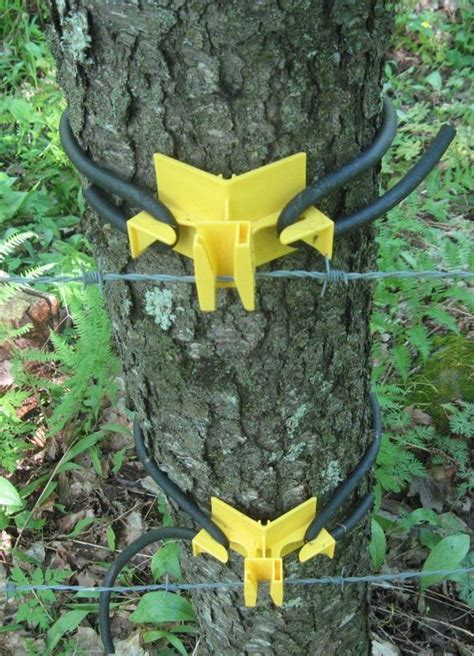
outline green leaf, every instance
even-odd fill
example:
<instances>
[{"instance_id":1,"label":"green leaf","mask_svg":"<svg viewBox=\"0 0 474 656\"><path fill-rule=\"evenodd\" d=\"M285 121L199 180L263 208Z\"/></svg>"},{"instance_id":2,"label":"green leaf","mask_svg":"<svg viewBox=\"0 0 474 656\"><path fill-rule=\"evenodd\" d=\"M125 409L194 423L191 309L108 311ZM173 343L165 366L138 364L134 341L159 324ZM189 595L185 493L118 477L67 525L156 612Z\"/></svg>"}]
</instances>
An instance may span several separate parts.
<instances>
[{"instance_id":1,"label":"green leaf","mask_svg":"<svg viewBox=\"0 0 474 656\"><path fill-rule=\"evenodd\" d=\"M130 620L139 623L151 623L156 624L162 622L195 621L195 615L194 610L190 602L185 598L173 593L164 591L157 591L144 594L140 600L136 610L130 616Z\"/></svg>"},{"instance_id":2,"label":"green leaf","mask_svg":"<svg viewBox=\"0 0 474 656\"><path fill-rule=\"evenodd\" d=\"M426 78L426 82L431 85L434 90L438 92L441 90L442 86L442 79L441 74L437 71L433 71L433 72L429 74Z\"/></svg>"},{"instance_id":3,"label":"green leaf","mask_svg":"<svg viewBox=\"0 0 474 656\"><path fill-rule=\"evenodd\" d=\"M94 446L90 449L89 453L94 469L98 476L103 476L103 473L101 461L101 455L100 450L97 446Z\"/></svg>"},{"instance_id":4,"label":"green leaf","mask_svg":"<svg viewBox=\"0 0 474 656\"><path fill-rule=\"evenodd\" d=\"M28 196L28 192L18 192L9 188L9 185L2 184L2 178L0 175L0 223L2 224L7 222L15 216L23 204L26 200ZM4 258L0 256L0 261Z\"/></svg>"},{"instance_id":5,"label":"green leaf","mask_svg":"<svg viewBox=\"0 0 474 656\"><path fill-rule=\"evenodd\" d=\"M63 458L61 463L57 469L56 473L58 474L63 472L67 463L85 451L93 446L104 437L103 433L99 431L90 435L88 435L82 438L69 449L65 454Z\"/></svg>"},{"instance_id":6,"label":"green leaf","mask_svg":"<svg viewBox=\"0 0 474 656\"><path fill-rule=\"evenodd\" d=\"M456 333L459 333L459 329L455 320L448 312L437 306L431 308L426 311L426 315L441 325L442 325Z\"/></svg>"},{"instance_id":7,"label":"green leaf","mask_svg":"<svg viewBox=\"0 0 474 656\"><path fill-rule=\"evenodd\" d=\"M419 508L404 516L400 521L400 527L404 529L404 530L408 530L414 526L426 522L434 526L440 526L440 522L438 514L433 510L429 508Z\"/></svg>"},{"instance_id":8,"label":"green leaf","mask_svg":"<svg viewBox=\"0 0 474 656\"><path fill-rule=\"evenodd\" d=\"M393 364L395 368L401 377L404 382L408 379L411 360L410 354L408 350L404 345L401 344L396 346L392 349L392 356Z\"/></svg>"},{"instance_id":9,"label":"green leaf","mask_svg":"<svg viewBox=\"0 0 474 656\"><path fill-rule=\"evenodd\" d=\"M123 448L116 452L113 456L112 462L113 462L112 472L115 474L119 472L122 466L124 457L127 447L123 447Z\"/></svg>"},{"instance_id":10,"label":"green leaf","mask_svg":"<svg viewBox=\"0 0 474 656\"><path fill-rule=\"evenodd\" d=\"M158 511L162 516L162 526L169 526L173 524L173 521L169 513L168 504L167 498L163 495L159 495L157 498L157 505Z\"/></svg>"},{"instance_id":11,"label":"green leaf","mask_svg":"<svg viewBox=\"0 0 474 656\"><path fill-rule=\"evenodd\" d=\"M458 567L468 553L470 541L468 534L459 534L445 537L432 549L423 566L422 571L427 572L433 570L443 570L454 569ZM421 589L423 590L432 585L445 578L450 578L437 575L427 576L421 579Z\"/></svg>"},{"instance_id":12,"label":"green leaf","mask_svg":"<svg viewBox=\"0 0 474 656\"><path fill-rule=\"evenodd\" d=\"M22 530L25 528L32 530L41 530L45 524L46 520L43 518L36 518L32 516L30 511L25 510L17 514L15 514L14 519L16 526Z\"/></svg>"},{"instance_id":13,"label":"green leaf","mask_svg":"<svg viewBox=\"0 0 474 656\"><path fill-rule=\"evenodd\" d=\"M2 633L12 631L18 631L24 629L24 626L21 624L10 624L8 625L0 626L0 633Z\"/></svg>"},{"instance_id":14,"label":"green leaf","mask_svg":"<svg viewBox=\"0 0 474 656\"><path fill-rule=\"evenodd\" d=\"M456 287L452 287L445 291L444 294L445 297L458 300L464 304L472 311L474 308L474 296L472 293L472 291L466 288Z\"/></svg>"},{"instance_id":15,"label":"green leaf","mask_svg":"<svg viewBox=\"0 0 474 656\"><path fill-rule=\"evenodd\" d=\"M381 485L377 483L374 487L373 490L374 499L373 512L376 515L379 511L381 506L382 500L382 490Z\"/></svg>"},{"instance_id":16,"label":"green leaf","mask_svg":"<svg viewBox=\"0 0 474 656\"><path fill-rule=\"evenodd\" d=\"M10 98L8 104L8 109L13 117L20 123L25 123L32 122L38 118L37 114L32 105L26 101L22 99L16 98Z\"/></svg>"},{"instance_id":17,"label":"green leaf","mask_svg":"<svg viewBox=\"0 0 474 656\"><path fill-rule=\"evenodd\" d=\"M416 325L407 330L407 334L410 344L412 344L422 356L425 361L429 354L431 349L431 345L429 337L427 332L425 328L421 325Z\"/></svg>"},{"instance_id":18,"label":"green leaf","mask_svg":"<svg viewBox=\"0 0 474 656\"><path fill-rule=\"evenodd\" d=\"M174 633L184 633L194 635L196 635L197 631L197 629L196 625L181 624L177 624L172 627L169 630Z\"/></svg>"},{"instance_id":19,"label":"green leaf","mask_svg":"<svg viewBox=\"0 0 474 656\"><path fill-rule=\"evenodd\" d=\"M116 433L120 433L126 435L132 435L131 430L127 427L121 424L117 423L105 423L100 426L100 429L104 431Z\"/></svg>"},{"instance_id":20,"label":"green leaf","mask_svg":"<svg viewBox=\"0 0 474 656\"><path fill-rule=\"evenodd\" d=\"M180 580L181 575L179 559L180 549L177 543L170 542L164 544L154 555L151 562L151 568L154 579L158 580L165 574L169 574Z\"/></svg>"},{"instance_id":21,"label":"green leaf","mask_svg":"<svg viewBox=\"0 0 474 656\"><path fill-rule=\"evenodd\" d=\"M112 526L109 525L106 530L106 535L107 545L111 550L115 550L116 546L116 536Z\"/></svg>"},{"instance_id":22,"label":"green leaf","mask_svg":"<svg viewBox=\"0 0 474 656\"><path fill-rule=\"evenodd\" d=\"M49 650L53 650L65 634L76 629L88 614L89 610L71 610L62 615L50 628L47 633L47 643Z\"/></svg>"},{"instance_id":23,"label":"green leaf","mask_svg":"<svg viewBox=\"0 0 474 656\"><path fill-rule=\"evenodd\" d=\"M162 639L166 640L183 656L187 656L187 652L185 647L183 643L179 637L172 633L166 631L156 630L152 631L144 632L143 637L145 643L150 643Z\"/></svg>"},{"instance_id":24,"label":"green leaf","mask_svg":"<svg viewBox=\"0 0 474 656\"><path fill-rule=\"evenodd\" d=\"M433 530L433 528L421 527L418 533L418 540L421 545L428 548L430 551L441 541L442 537L438 533Z\"/></svg>"},{"instance_id":25,"label":"green leaf","mask_svg":"<svg viewBox=\"0 0 474 656\"><path fill-rule=\"evenodd\" d=\"M369 547L369 551L371 556L373 568L378 571L385 561L386 551L386 539L384 531L378 522L374 519L371 520L371 541Z\"/></svg>"},{"instance_id":26,"label":"green leaf","mask_svg":"<svg viewBox=\"0 0 474 656\"><path fill-rule=\"evenodd\" d=\"M58 483L50 480L44 488L39 497L38 502L39 503L44 503L51 495L55 490L57 487ZM58 472L59 474L60 470L58 467Z\"/></svg>"},{"instance_id":27,"label":"green leaf","mask_svg":"<svg viewBox=\"0 0 474 656\"><path fill-rule=\"evenodd\" d=\"M0 505L7 507L9 512L14 512L21 509L23 506L23 502L18 492L14 486L5 478L0 476Z\"/></svg>"},{"instance_id":28,"label":"green leaf","mask_svg":"<svg viewBox=\"0 0 474 656\"><path fill-rule=\"evenodd\" d=\"M79 520L74 527L74 528L70 533L65 536L68 538L73 538L81 534L82 531L97 520L95 517L86 517Z\"/></svg>"},{"instance_id":29,"label":"green leaf","mask_svg":"<svg viewBox=\"0 0 474 656\"><path fill-rule=\"evenodd\" d=\"M8 516L7 516L5 512L0 510L0 531L5 530L8 526L10 521Z\"/></svg>"},{"instance_id":30,"label":"green leaf","mask_svg":"<svg viewBox=\"0 0 474 656\"><path fill-rule=\"evenodd\" d=\"M49 479L50 474L44 474L22 488L20 494L23 499L26 498L36 490L42 484Z\"/></svg>"}]
</instances>

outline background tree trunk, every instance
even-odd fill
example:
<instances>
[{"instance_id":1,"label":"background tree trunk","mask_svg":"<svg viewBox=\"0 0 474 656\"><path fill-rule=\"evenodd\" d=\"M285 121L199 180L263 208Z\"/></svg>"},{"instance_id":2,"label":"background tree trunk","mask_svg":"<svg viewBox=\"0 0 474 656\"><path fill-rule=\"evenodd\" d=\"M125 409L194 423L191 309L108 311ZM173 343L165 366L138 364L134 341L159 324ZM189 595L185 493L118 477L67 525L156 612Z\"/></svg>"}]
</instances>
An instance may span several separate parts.
<instances>
[{"instance_id":1,"label":"background tree trunk","mask_svg":"<svg viewBox=\"0 0 474 656\"><path fill-rule=\"evenodd\" d=\"M346 162L369 144L379 123L381 67L391 23L383 0L338 1L282 0L198 0L140 1L56 0L52 2L53 46L74 132L96 161L154 191L153 152L161 152L214 173L241 173L302 150L309 154L308 178L323 175ZM174 480L207 509L211 495L218 496L254 518L273 519L316 493L321 501L355 465L371 438L368 400L370 364L369 322L372 290L369 284L333 287L320 299L320 285L311 281L269 280L258 284L257 312L244 312L234 290L221 291L216 313L200 313L194 288L189 285L114 284L107 287L106 298L131 399L159 461ZM284 608L275 608L261 592L257 609L244 608L241 594L205 591L194 595L202 636L198 653L236 655L366 654L368 650L368 607L365 587L287 588ZM192 273L192 264L174 253L162 256L152 248L135 262L130 259L126 238L90 217L89 232L107 271ZM346 575L369 571L367 522L337 546L334 562L321 557L302 566L294 557L285 560L285 575L312 576L345 571ZM369 269L374 263L373 235L368 229L336 242L335 266L349 270ZM333 218L367 203L376 195L376 173L372 171L321 206ZM242 575L242 561L233 554L231 566L223 566L207 556L183 562L187 580L221 580ZM307 248L272 264L273 268L321 268L321 258ZM190 525L183 513L174 513L178 525Z\"/></svg>"}]
</instances>

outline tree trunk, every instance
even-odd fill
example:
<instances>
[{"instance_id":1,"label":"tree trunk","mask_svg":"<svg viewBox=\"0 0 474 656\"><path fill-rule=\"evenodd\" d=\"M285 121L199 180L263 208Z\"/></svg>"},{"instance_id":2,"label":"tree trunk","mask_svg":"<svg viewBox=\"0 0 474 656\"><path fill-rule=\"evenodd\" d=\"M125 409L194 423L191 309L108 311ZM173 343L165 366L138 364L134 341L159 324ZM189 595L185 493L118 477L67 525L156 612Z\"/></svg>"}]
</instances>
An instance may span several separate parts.
<instances>
[{"instance_id":1,"label":"tree trunk","mask_svg":"<svg viewBox=\"0 0 474 656\"><path fill-rule=\"evenodd\" d=\"M379 124L381 68L391 22L383 0L316 2L308 0L196 0L140 1L56 0L52 2L53 46L74 132L95 161L154 191L153 152L161 152L213 173L239 174L303 150L308 153L308 179L329 173L368 146ZM234 290L220 290L217 312L201 313L192 285L113 284L106 287L106 300L131 399L159 463L206 510L213 495L219 497L255 519L273 519L315 494L322 503L334 486L350 472L371 439L369 322L372 292L371 285L331 286L322 299L319 284L311 280L270 280L258 283L256 312L245 312ZM262 590L256 608L245 608L240 592L195 592L194 599L200 622L200 654L362 655L368 653L368 601L365 587L287 587L284 607L273 607ZM173 252L163 255L152 248L132 262L126 238L91 216L87 227L106 271L192 273L192 263ZM302 566L294 556L285 559L285 576L365 573L369 570L367 521L337 546L333 562L322 555ZM363 271L374 264L373 232L365 229L335 243L335 267ZM370 171L320 207L334 219L369 202L377 193L377 171ZM206 556L188 559L183 563L186 580L226 580L242 576L242 560L233 554L227 567ZM321 269L322 258L309 249L302 249L269 268ZM191 525L182 513L174 512L177 525Z\"/></svg>"}]
</instances>

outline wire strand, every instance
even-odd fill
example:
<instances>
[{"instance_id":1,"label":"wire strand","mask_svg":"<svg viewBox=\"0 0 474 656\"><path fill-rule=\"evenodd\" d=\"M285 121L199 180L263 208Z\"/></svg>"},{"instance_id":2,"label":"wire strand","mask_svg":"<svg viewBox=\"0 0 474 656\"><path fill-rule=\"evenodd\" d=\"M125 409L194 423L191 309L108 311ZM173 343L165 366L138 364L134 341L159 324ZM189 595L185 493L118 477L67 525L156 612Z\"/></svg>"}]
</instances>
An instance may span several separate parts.
<instances>
[{"instance_id":1,"label":"wire strand","mask_svg":"<svg viewBox=\"0 0 474 656\"><path fill-rule=\"evenodd\" d=\"M455 279L459 278L469 280L474 278L474 272L465 270L440 271L432 270L411 270L389 271L346 272L331 268L330 272L298 270L280 270L260 272L256 272L255 276L258 280L287 278L292 279L312 279L329 283L367 280L404 279L428 278L435 279ZM180 283L196 283L196 278L192 275L126 273L120 273L93 271L88 271L79 274L30 277L32 276L10 275L0 278L0 284L18 284L27 285L80 283L88 285L122 281L137 282ZM220 276L216 279L220 282L233 282L233 278L229 276Z\"/></svg>"},{"instance_id":2,"label":"wire strand","mask_svg":"<svg viewBox=\"0 0 474 656\"><path fill-rule=\"evenodd\" d=\"M156 591L165 590L172 592L191 590L220 590L244 587L242 581L225 581L182 583L167 583L127 586L89 586L58 584L17 585L9 581L0 586L0 594L3 593L8 598L17 594L29 592L50 590L55 591L85 592L96 593L109 592L122 593ZM423 571L411 571L389 574L353 576L327 576L316 578L289 578L284 581L285 585L332 585L391 582L401 581L409 579L421 579L432 576L446 577L474 573L474 567L464 568Z\"/></svg>"}]
</instances>

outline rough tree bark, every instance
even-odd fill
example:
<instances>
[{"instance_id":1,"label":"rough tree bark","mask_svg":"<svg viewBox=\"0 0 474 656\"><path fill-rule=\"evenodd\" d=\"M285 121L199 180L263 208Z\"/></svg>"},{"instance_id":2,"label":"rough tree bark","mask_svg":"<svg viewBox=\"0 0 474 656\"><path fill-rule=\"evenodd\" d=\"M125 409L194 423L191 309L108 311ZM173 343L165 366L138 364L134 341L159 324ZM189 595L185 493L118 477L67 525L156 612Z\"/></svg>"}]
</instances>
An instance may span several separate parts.
<instances>
[{"instance_id":1,"label":"rough tree bark","mask_svg":"<svg viewBox=\"0 0 474 656\"><path fill-rule=\"evenodd\" d=\"M339 167L369 144L379 124L381 68L391 24L384 0L342 0L314 2L307 0L131 0L127 2L96 0L53 0L52 5L52 40L73 130L95 160L154 191L153 152L161 152L214 173L241 173L302 150L309 154L309 179ZM207 509L211 495L219 496L250 516L263 519L275 518L315 493L322 500L358 461L371 437L368 400L370 364L369 321L372 291L370 285L331 287L323 299L317 282L273 280L258 284L257 312L244 312L234 290L220 292L218 312L200 313L194 288L185 284L161 288L144 284L117 284L106 288L106 299L131 399L157 457L171 477ZM365 587L287 588L284 608L274 608L261 592L257 609L245 608L237 593L195 593L201 638L199 654L359 655L368 653L368 602ZM176 254L160 255L151 249L137 261L130 260L126 238L89 217L88 230L107 271L191 273L193 265ZM286 575L312 576L345 571L346 575L369 571L367 522L337 546L334 562L321 557L303 566L293 557L285 561ZM373 232L367 229L336 242L335 266L348 270L365 270L374 264ZM368 203L376 194L376 172L371 171L321 206L333 218ZM186 578L216 580L242 575L242 562L235 555L227 568L207 557L185 560ZM321 257L305 249L272 264L273 268L321 268ZM184 515L175 512L177 524L189 525Z\"/></svg>"}]
</instances>

